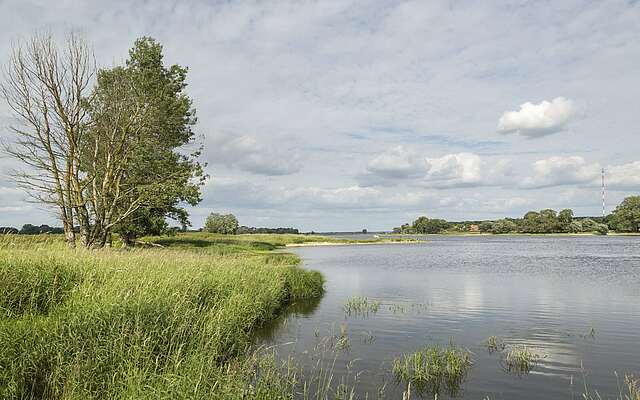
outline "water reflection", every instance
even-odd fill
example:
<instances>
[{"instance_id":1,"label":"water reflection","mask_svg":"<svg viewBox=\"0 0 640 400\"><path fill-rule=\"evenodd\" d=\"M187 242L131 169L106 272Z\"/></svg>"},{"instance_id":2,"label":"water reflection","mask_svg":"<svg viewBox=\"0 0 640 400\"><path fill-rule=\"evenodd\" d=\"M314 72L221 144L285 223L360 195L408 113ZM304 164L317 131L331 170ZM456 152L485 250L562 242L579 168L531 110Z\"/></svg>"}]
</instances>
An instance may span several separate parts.
<instances>
[{"instance_id":1,"label":"water reflection","mask_svg":"<svg viewBox=\"0 0 640 400\"><path fill-rule=\"evenodd\" d=\"M388 399L402 398L403 385L394 385L391 373L394 358L417 351L427 345L448 346L452 341L472 351L473 365L459 395L464 398L519 399L570 399L571 381L580 381L585 374L590 386L615 397L618 383L613 372L640 374L640 350L638 335L640 331L640 238L634 237L435 237L423 245L352 246L297 249L307 267L321 271L327 280L325 297L309 304L299 303L288 309L286 315L259 333L260 343L287 344L286 351L302 354L316 348L322 337L335 336L345 325L350 347L337 353L333 372L336 378L348 373L349 364L358 371L357 393L377 393L382 382L390 383L384 388ZM494 334L503 338L506 347L525 346L540 355L527 374L512 375L505 367L503 351L491 353L486 350L486 339ZM366 316L345 314L344 306L355 295L381 301L379 310Z\"/></svg>"}]
</instances>

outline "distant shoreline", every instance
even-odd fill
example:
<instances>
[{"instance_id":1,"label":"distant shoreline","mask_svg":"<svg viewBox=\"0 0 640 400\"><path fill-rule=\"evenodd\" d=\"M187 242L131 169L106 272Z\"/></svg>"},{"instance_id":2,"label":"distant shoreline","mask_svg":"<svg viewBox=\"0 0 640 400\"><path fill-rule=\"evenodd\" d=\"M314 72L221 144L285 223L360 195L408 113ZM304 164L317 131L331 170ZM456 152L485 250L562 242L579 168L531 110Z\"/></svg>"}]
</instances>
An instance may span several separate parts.
<instances>
[{"instance_id":1,"label":"distant shoreline","mask_svg":"<svg viewBox=\"0 0 640 400\"><path fill-rule=\"evenodd\" d=\"M358 241L336 242L315 242L293 243L286 244L285 247L303 247L326 246L349 246L356 245L354 246L367 245L376 245L399 244L422 244L427 243L427 241L415 240L386 240L382 240L374 241Z\"/></svg>"}]
</instances>

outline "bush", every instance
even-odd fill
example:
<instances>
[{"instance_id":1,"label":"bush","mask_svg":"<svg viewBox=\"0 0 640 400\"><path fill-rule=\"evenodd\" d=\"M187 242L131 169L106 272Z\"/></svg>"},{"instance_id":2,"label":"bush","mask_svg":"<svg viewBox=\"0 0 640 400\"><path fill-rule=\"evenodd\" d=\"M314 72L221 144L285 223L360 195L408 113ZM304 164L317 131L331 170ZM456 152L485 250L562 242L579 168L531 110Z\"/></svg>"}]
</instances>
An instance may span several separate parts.
<instances>
[{"instance_id":1,"label":"bush","mask_svg":"<svg viewBox=\"0 0 640 400\"><path fill-rule=\"evenodd\" d=\"M224 215L215 213L211 213L207 218L205 223L204 230L209 233L230 234L236 234L238 230L239 226L237 218L232 214L228 214Z\"/></svg>"},{"instance_id":2,"label":"bush","mask_svg":"<svg viewBox=\"0 0 640 400\"><path fill-rule=\"evenodd\" d=\"M607 225L605 224L597 224L597 226L595 232L600 235L607 235L609 230Z\"/></svg>"},{"instance_id":3,"label":"bush","mask_svg":"<svg viewBox=\"0 0 640 400\"><path fill-rule=\"evenodd\" d=\"M490 232L494 233L495 234L504 234L514 232L517 230L517 226L514 222L507 220L501 220L495 222L491 225Z\"/></svg>"}]
</instances>

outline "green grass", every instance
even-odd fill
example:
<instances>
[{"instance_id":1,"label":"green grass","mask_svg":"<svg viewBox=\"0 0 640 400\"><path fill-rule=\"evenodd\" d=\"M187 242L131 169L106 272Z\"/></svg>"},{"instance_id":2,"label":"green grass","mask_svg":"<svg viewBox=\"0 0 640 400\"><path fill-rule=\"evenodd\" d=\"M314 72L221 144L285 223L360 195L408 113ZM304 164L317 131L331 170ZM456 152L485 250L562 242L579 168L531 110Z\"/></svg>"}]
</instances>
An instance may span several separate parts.
<instances>
[{"instance_id":1,"label":"green grass","mask_svg":"<svg viewBox=\"0 0 640 400\"><path fill-rule=\"evenodd\" d=\"M528 374L535 366L542 357L542 356L526 346L522 345L508 346L504 352L504 366L507 371L518 374Z\"/></svg>"},{"instance_id":2,"label":"green grass","mask_svg":"<svg viewBox=\"0 0 640 400\"><path fill-rule=\"evenodd\" d=\"M488 351L491 353L504 350L506 346L504 342L504 340L497 336L490 336L490 337L486 339L484 344Z\"/></svg>"},{"instance_id":3,"label":"green grass","mask_svg":"<svg viewBox=\"0 0 640 400\"><path fill-rule=\"evenodd\" d=\"M67 250L58 236L3 236L0 241L0 399L166 399L291 398L294 378L289 374L278 375L263 365L266 361L246 355L255 329L274 318L291 301L321 296L324 278L318 273L298 268L299 259L294 255L269 252L287 242L298 238L271 239L265 235L227 239L198 233L166 238L148 238L164 247L126 251L105 249L100 251Z\"/></svg>"},{"instance_id":4,"label":"green grass","mask_svg":"<svg viewBox=\"0 0 640 400\"><path fill-rule=\"evenodd\" d=\"M371 313L375 314L379 310L381 305L380 301L367 298L363 296L355 296L348 299L347 300L343 307L345 314L351 316L351 315L358 316L365 316Z\"/></svg>"},{"instance_id":5,"label":"green grass","mask_svg":"<svg viewBox=\"0 0 640 400\"><path fill-rule=\"evenodd\" d=\"M408 387L413 387L417 392L437 395L444 392L451 396L456 396L472 364L470 353L465 349L451 346L444 348L436 346L430 346L412 354L405 355L394 359L392 371L397 381Z\"/></svg>"}]
</instances>

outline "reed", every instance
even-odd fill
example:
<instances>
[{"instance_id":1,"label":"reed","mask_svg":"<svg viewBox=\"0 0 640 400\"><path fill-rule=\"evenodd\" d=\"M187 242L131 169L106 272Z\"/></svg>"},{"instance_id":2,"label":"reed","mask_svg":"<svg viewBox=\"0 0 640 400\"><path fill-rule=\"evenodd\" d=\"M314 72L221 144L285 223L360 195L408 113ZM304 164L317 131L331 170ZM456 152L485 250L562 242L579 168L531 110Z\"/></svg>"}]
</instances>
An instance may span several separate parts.
<instances>
[{"instance_id":1,"label":"reed","mask_svg":"<svg viewBox=\"0 0 640 400\"><path fill-rule=\"evenodd\" d=\"M444 392L451 396L457 395L464 380L472 364L470 352L462 348L452 346L444 348L436 346L430 346L412 354L402 356L394 359L392 371L397 381L407 386L413 387L417 392L438 395Z\"/></svg>"},{"instance_id":2,"label":"reed","mask_svg":"<svg viewBox=\"0 0 640 400\"><path fill-rule=\"evenodd\" d=\"M503 360L505 368L508 372L519 374L527 374L532 370L542 357L541 355L524 345L516 345L507 347L504 353L504 358Z\"/></svg>"},{"instance_id":3,"label":"reed","mask_svg":"<svg viewBox=\"0 0 640 400\"><path fill-rule=\"evenodd\" d=\"M366 297L360 296L355 296L348 299L343 307L345 314L351 316L351 315L358 316L366 316L371 313L374 314L378 312L381 305L380 301L370 299Z\"/></svg>"},{"instance_id":4,"label":"reed","mask_svg":"<svg viewBox=\"0 0 640 400\"><path fill-rule=\"evenodd\" d=\"M323 279L320 273L299 269L297 256L269 253L270 244L251 242L246 238L226 244L203 235L184 235L163 244L163 248L91 251L66 249L59 237L0 237L0 363L0 399L85 399L144 398L163 399L291 398L289 387L295 376L287 375L256 377L255 369L266 373L268 360L258 360L246 355L255 329L276 316L284 306L295 300L322 295Z\"/></svg>"}]
</instances>

